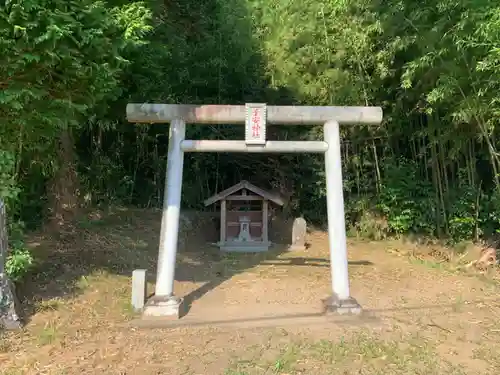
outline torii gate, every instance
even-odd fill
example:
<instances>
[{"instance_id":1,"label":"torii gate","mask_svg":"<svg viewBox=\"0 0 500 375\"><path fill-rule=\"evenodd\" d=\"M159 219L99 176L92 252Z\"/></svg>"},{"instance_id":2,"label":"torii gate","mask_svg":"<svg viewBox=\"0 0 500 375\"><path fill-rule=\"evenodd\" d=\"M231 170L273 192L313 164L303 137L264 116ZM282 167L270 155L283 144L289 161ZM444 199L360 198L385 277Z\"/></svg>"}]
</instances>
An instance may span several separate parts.
<instances>
[{"instance_id":1,"label":"torii gate","mask_svg":"<svg viewBox=\"0 0 500 375\"><path fill-rule=\"evenodd\" d=\"M299 153L324 153L327 195L327 206L332 295L325 303L325 311L343 314L348 313L359 314L362 308L350 294L349 282L341 162L340 137L339 125L369 124L374 125L381 123L383 114L380 107L291 106L269 106L257 102L244 105L188 105L166 104L127 104L127 121L137 123L170 123L167 167L162 217L155 295L146 303L143 314L147 316L162 316L179 318L182 307L183 299L175 296L173 291L178 238L183 168L184 152ZM245 124L245 140L185 140L185 123L198 124ZM324 141L266 141L266 129L267 123L275 125L313 125L324 124Z\"/></svg>"}]
</instances>

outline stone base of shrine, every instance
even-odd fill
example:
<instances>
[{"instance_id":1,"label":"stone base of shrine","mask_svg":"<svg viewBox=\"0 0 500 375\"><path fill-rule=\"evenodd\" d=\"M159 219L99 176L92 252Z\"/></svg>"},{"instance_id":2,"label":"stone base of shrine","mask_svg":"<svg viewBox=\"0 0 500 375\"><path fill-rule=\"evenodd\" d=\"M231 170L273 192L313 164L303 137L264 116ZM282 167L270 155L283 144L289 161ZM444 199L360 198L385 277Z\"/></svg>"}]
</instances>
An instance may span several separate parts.
<instances>
[{"instance_id":1,"label":"stone base of shrine","mask_svg":"<svg viewBox=\"0 0 500 375\"><path fill-rule=\"evenodd\" d=\"M254 241L244 242L232 241L228 241L220 244L220 241L217 245L221 251L228 252L263 252L268 251L271 246L271 242L264 242Z\"/></svg>"}]
</instances>

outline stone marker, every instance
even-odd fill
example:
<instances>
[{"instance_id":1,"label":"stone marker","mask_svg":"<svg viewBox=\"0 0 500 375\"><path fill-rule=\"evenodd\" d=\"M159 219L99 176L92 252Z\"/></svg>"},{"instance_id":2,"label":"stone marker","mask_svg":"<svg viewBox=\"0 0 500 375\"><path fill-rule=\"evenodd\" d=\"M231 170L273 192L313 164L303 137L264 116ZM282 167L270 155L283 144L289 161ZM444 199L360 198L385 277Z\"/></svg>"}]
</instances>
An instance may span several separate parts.
<instances>
[{"instance_id":1,"label":"stone marker","mask_svg":"<svg viewBox=\"0 0 500 375\"><path fill-rule=\"evenodd\" d=\"M132 306L135 311L139 311L143 309L146 300L147 294L147 284L146 269L135 269L132 274L132 293L131 302Z\"/></svg>"},{"instance_id":2,"label":"stone marker","mask_svg":"<svg viewBox=\"0 0 500 375\"><path fill-rule=\"evenodd\" d=\"M305 244L307 229L307 224L304 218L300 217L295 219L293 223L292 234L292 243L288 250L294 251L303 250L306 250Z\"/></svg>"},{"instance_id":3,"label":"stone marker","mask_svg":"<svg viewBox=\"0 0 500 375\"><path fill-rule=\"evenodd\" d=\"M8 279L5 270L5 264L8 254L7 220L4 202L0 198L0 329L5 329L9 330L21 328L21 322L16 310L16 306L18 302L15 295L14 286Z\"/></svg>"}]
</instances>

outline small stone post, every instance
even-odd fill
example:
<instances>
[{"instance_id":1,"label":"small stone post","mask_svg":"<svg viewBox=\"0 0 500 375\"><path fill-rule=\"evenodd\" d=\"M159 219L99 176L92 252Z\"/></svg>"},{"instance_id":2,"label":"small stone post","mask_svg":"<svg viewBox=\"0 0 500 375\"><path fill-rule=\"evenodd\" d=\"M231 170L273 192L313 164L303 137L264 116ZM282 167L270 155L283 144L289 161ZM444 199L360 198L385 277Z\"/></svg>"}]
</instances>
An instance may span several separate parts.
<instances>
[{"instance_id":1,"label":"small stone post","mask_svg":"<svg viewBox=\"0 0 500 375\"><path fill-rule=\"evenodd\" d=\"M292 230L292 243L288 250L293 251L301 251L306 249L305 243L307 231L307 224L304 218L300 217L294 220Z\"/></svg>"},{"instance_id":2,"label":"small stone post","mask_svg":"<svg viewBox=\"0 0 500 375\"><path fill-rule=\"evenodd\" d=\"M144 269L135 269L132 274L132 293L131 302L132 306L135 311L141 311L145 305L147 293L147 271Z\"/></svg>"}]
</instances>

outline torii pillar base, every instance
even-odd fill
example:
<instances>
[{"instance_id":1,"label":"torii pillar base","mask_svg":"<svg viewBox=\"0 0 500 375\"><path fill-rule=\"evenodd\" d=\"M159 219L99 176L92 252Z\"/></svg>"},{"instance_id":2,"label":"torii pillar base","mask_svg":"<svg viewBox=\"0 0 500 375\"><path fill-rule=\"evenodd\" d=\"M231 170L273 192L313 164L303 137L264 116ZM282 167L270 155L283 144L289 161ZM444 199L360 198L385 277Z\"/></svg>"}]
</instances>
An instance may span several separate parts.
<instances>
[{"instance_id":1,"label":"torii pillar base","mask_svg":"<svg viewBox=\"0 0 500 375\"><path fill-rule=\"evenodd\" d=\"M153 317L171 319L180 319L185 313L185 304L183 298L172 296L152 296L147 302L144 307L143 311L143 315L145 318L149 317Z\"/></svg>"},{"instance_id":2,"label":"torii pillar base","mask_svg":"<svg viewBox=\"0 0 500 375\"><path fill-rule=\"evenodd\" d=\"M362 312L362 308L355 298L349 297L345 299L341 299L335 294L323 300L323 305L324 311L326 315L360 315Z\"/></svg>"}]
</instances>

